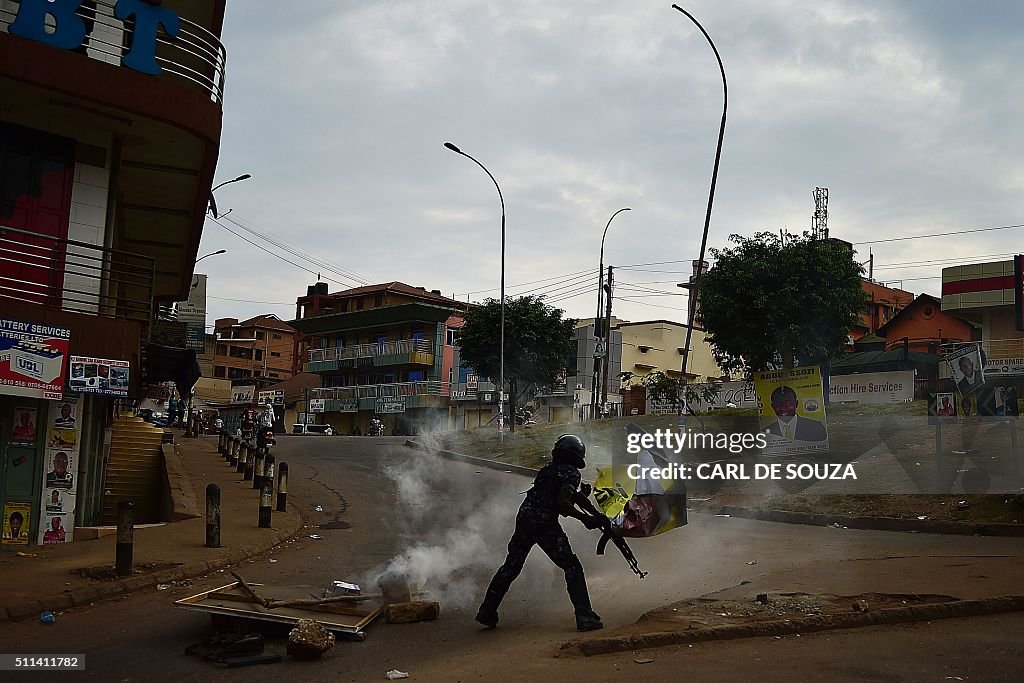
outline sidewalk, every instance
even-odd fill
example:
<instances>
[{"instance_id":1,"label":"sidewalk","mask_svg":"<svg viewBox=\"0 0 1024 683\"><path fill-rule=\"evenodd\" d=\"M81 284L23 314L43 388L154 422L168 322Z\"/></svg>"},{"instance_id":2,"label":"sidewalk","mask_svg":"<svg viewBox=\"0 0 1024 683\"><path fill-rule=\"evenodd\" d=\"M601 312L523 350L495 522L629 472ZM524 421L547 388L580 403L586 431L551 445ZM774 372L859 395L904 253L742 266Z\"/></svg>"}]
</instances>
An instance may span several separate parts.
<instances>
[{"instance_id":1,"label":"sidewalk","mask_svg":"<svg viewBox=\"0 0 1024 683\"><path fill-rule=\"evenodd\" d=\"M21 549L22 555L12 551L0 553L0 573L4 578L5 589L0 596L0 620L37 619L43 611L58 611L89 604L114 595L206 574L262 553L296 533L303 525L298 511L291 506L286 513L273 512L271 529L258 528L259 493L217 453L217 437L185 438L175 429L175 456L169 456L167 465L175 516L198 515L181 521L135 529L133 555L135 574L123 579L113 578L116 538L113 533L94 540L77 540L66 545L32 546ZM205 488L212 482L221 488L221 548L205 548ZM86 578L78 573L78 569L92 569L98 574L110 573L108 578Z\"/></svg>"}]
</instances>

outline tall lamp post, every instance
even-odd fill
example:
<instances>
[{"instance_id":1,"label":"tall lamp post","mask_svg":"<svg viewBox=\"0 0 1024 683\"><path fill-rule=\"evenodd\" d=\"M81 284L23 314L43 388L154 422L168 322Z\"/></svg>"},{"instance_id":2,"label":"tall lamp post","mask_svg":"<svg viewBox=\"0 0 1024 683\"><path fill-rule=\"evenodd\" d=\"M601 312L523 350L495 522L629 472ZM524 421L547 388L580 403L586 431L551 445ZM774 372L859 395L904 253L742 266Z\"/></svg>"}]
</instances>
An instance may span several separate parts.
<instances>
[{"instance_id":1,"label":"tall lamp post","mask_svg":"<svg viewBox=\"0 0 1024 683\"><path fill-rule=\"evenodd\" d=\"M210 192L209 207L215 219L220 218L214 196L214 191L223 186L229 184L246 180L252 177L250 174L243 174L233 179L220 183L212 188L211 188Z\"/></svg>"},{"instance_id":2,"label":"tall lamp post","mask_svg":"<svg viewBox=\"0 0 1024 683\"><path fill-rule=\"evenodd\" d=\"M500 287L500 338L499 403L499 431L500 437L503 441L505 415L504 410L504 384L505 324L505 206L502 193L499 184L491 173L482 163L472 156L464 152L451 142L445 142L444 147L471 160L483 170L492 181L498 193L501 206L501 264Z\"/></svg>"},{"instance_id":3,"label":"tall lamp post","mask_svg":"<svg viewBox=\"0 0 1024 683\"><path fill-rule=\"evenodd\" d=\"M685 412L685 389L687 370L696 306L696 297L698 292L699 280L703 272L707 241L720 161L727 115L728 92L726 76L720 54L708 33L693 15L674 3L672 8L682 13L694 23L703 34L714 52L721 73L723 88L723 108L714 164L700 250L698 266L689 290L688 320L685 343L681 366L681 375L679 387L679 428L685 430L686 417Z\"/></svg>"},{"instance_id":4,"label":"tall lamp post","mask_svg":"<svg viewBox=\"0 0 1024 683\"><path fill-rule=\"evenodd\" d=\"M198 264L198 262L208 257L221 254L226 253L226 249L220 249L220 250L207 254L196 259L195 263Z\"/></svg>"},{"instance_id":5,"label":"tall lamp post","mask_svg":"<svg viewBox=\"0 0 1024 683\"><path fill-rule=\"evenodd\" d=\"M608 339L610 338L608 331L601 328L603 334L597 335L599 321L602 317L603 303L603 277L604 273L603 262L603 255L605 238L612 221L619 213L632 210L627 207L618 210L610 217L603 232L600 250L597 313L595 319L595 336L604 339L604 354L609 353ZM592 382L591 419L596 416L598 401L597 396L599 392L598 376L600 364L599 358L595 352ZM602 381L606 383L608 378L604 377Z\"/></svg>"}]
</instances>

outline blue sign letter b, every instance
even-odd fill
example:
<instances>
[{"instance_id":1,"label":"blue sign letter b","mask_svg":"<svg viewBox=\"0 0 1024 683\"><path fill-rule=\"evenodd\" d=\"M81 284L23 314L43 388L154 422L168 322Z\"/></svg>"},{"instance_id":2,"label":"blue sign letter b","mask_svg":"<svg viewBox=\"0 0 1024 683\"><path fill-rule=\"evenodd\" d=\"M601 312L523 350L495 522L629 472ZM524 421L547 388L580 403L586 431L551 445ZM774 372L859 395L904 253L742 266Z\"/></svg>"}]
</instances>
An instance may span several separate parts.
<instances>
[{"instance_id":1,"label":"blue sign letter b","mask_svg":"<svg viewBox=\"0 0 1024 683\"><path fill-rule=\"evenodd\" d=\"M21 0L19 9L15 21L9 25L9 33L28 39L40 42L61 49L72 49L81 45L85 36L85 23L74 13L82 0ZM46 19L48 15L53 17L56 29L51 33L46 30Z\"/></svg>"}]
</instances>

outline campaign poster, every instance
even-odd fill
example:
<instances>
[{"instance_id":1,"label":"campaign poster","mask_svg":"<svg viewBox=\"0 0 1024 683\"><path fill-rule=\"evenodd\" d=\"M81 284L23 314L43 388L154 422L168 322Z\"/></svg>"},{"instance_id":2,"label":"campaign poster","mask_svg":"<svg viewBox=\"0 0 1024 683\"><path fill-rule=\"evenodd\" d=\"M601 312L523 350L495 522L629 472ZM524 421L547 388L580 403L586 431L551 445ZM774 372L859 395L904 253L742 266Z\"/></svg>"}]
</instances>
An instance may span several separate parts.
<instances>
[{"instance_id":1,"label":"campaign poster","mask_svg":"<svg viewBox=\"0 0 1024 683\"><path fill-rule=\"evenodd\" d=\"M44 511L47 513L54 513L65 512L66 498L70 493L57 488L45 489L44 500Z\"/></svg>"},{"instance_id":2,"label":"campaign poster","mask_svg":"<svg viewBox=\"0 0 1024 683\"><path fill-rule=\"evenodd\" d=\"M82 393L94 393L103 395L124 397L128 395L130 369L130 365L128 361L77 356L72 356L69 386L70 391Z\"/></svg>"},{"instance_id":3,"label":"campaign poster","mask_svg":"<svg viewBox=\"0 0 1024 683\"><path fill-rule=\"evenodd\" d=\"M949 366L950 372L958 392L962 397L966 397L980 389L985 384L984 367L980 346L972 343L946 355L945 359Z\"/></svg>"},{"instance_id":4,"label":"campaign poster","mask_svg":"<svg viewBox=\"0 0 1024 683\"><path fill-rule=\"evenodd\" d=\"M37 437L37 410L33 407L15 407L14 418L11 436L11 444L21 446L33 446Z\"/></svg>"},{"instance_id":5,"label":"campaign poster","mask_svg":"<svg viewBox=\"0 0 1024 683\"><path fill-rule=\"evenodd\" d=\"M929 395L928 410L929 424L942 424L945 420L942 418L952 418L958 416L956 396L953 392L947 392L945 393L934 393Z\"/></svg>"},{"instance_id":6,"label":"campaign poster","mask_svg":"<svg viewBox=\"0 0 1024 683\"><path fill-rule=\"evenodd\" d=\"M69 517L67 513L59 513L55 514L47 514L44 520L42 545L62 544L67 542L67 526Z\"/></svg>"},{"instance_id":7,"label":"campaign poster","mask_svg":"<svg viewBox=\"0 0 1024 683\"><path fill-rule=\"evenodd\" d=\"M45 477L45 488L50 489L74 490L74 451L70 449L47 449L47 471Z\"/></svg>"},{"instance_id":8,"label":"campaign poster","mask_svg":"<svg viewBox=\"0 0 1024 683\"><path fill-rule=\"evenodd\" d=\"M65 429L73 429L76 427L77 411L77 401L73 400L65 400L57 403L57 409L54 413L53 427Z\"/></svg>"},{"instance_id":9,"label":"campaign poster","mask_svg":"<svg viewBox=\"0 0 1024 683\"><path fill-rule=\"evenodd\" d=\"M0 318L0 393L44 399L59 399L64 389L70 338L70 329L26 321Z\"/></svg>"},{"instance_id":10,"label":"campaign poster","mask_svg":"<svg viewBox=\"0 0 1024 683\"><path fill-rule=\"evenodd\" d=\"M761 431L767 435L767 444L762 453L767 456L788 456L821 452L827 452L829 448L822 379L819 366L793 368L785 380L783 371L773 371L754 373L754 385L762 421Z\"/></svg>"},{"instance_id":11,"label":"campaign poster","mask_svg":"<svg viewBox=\"0 0 1024 683\"><path fill-rule=\"evenodd\" d=\"M74 449L77 443L77 430L73 429L53 428L48 431L47 448Z\"/></svg>"},{"instance_id":12,"label":"campaign poster","mask_svg":"<svg viewBox=\"0 0 1024 683\"><path fill-rule=\"evenodd\" d=\"M985 387L977 393L977 407L978 415L984 417L995 417L999 418L1019 416L1017 395L1015 387L994 386L996 387Z\"/></svg>"},{"instance_id":13,"label":"campaign poster","mask_svg":"<svg viewBox=\"0 0 1024 683\"><path fill-rule=\"evenodd\" d=\"M2 545L28 545L31 526L32 503L28 502L6 502L4 506L2 540Z\"/></svg>"}]
</instances>

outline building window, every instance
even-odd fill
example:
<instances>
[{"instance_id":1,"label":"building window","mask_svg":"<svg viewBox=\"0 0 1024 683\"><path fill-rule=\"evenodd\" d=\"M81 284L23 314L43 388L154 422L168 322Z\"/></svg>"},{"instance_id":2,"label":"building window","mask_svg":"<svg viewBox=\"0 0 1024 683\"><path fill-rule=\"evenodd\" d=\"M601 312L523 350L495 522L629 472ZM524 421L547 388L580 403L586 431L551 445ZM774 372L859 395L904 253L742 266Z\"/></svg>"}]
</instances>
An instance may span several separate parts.
<instances>
[{"instance_id":1,"label":"building window","mask_svg":"<svg viewBox=\"0 0 1024 683\"><path fill-rule=\"evenodd\" d=\"M377 307L381 307L383 302L383 297L381 294L377 294L374 298L374 306Z\"/></svg>"},{"instance_id":2,"label":"building window","mask_svg":"<svg viewBox=\"0 0 1024 683\"><path fill-rule=\"evenodd\" d=\"M269 373L269 376L273 378L277 378L280 376L276 373Z\"/></svg>"},{"instance_id":3,"label":"building window","mask_svg":"<svg viewBox=\"0 0 1024 683\"><path fill-rule=\"evenodd\" d=\"M271 357L280 357L281 354L279 352L275 352L271 351L270 354Z\"/></svg>"},{"instance_id":4,"label":"building window","mask_svg":"<svg viewBox=\"0 0 1024 683\"><path fill-rule=\"evenodd\" d=\"M449 346L456 346L457 336L458 330L451 328L447 328L446 333L446 344Z\"/></svg>"},{"instance_id":5,"label":"building window","mask_svg":"<svg viewBox=\"0 0 1024 683\"><path fill-rule=\"evenodd\" d=\"M215 366L214 371L214 378L226 378L226 370L225 366Z\"/></svg>"},{"instance_id":6,"label":"building window","mask_svg":"<svg viewBox=\"0 0 1024 683\"><path fill-rule=\"evenodd\" d=\"M216 355L222 356L227 355L227 346L223 344L218 344L216 348Z\"/></svg>"},{"instance_id":7,"label":"building window","mask_svg":"<svg viewBox=\"0 0 1024 683\"><path fill-rule=\"evenodd\" d=\"M261 331L256 331L255 334L255 338L258 340L263 340L265 337L265 333Z\"/></svg>"},{"instance_id":8,"label":"building window","mask_svg":"<svg viewBox=\"0 0 1024 683\"><path fill-rule=\"evenodd\" d=\"M356 301L356 310L362 310L364 306L364 302L363 298L358 298Z\"/></svg>"},{"instance_id":9,"label":"building window","mask_svg":"<svg viewBox=\"0 0 1024 683\"><path fill-rule=\"evenodd\" d=\"M408 382L416 382L423 381L424 377L423 371L417 370L409 371L408 376Z\"/></svg>"},{"instance_id":10,"label":"building window","mask_svg":"<svg viewBox=\"0 0 1024 683\"><path fill-rule=\"evenodd\" d=\"M282 338L282 336L278 334L272 334L272 339L275 340L281 340Z\"/></svg>"},{"instance_id":11,"label":"building window","mask_svg":"<svg viewBox=\"0 0 1024 683\"><path fill-rule=\"evenodd\" d=\"M258 349L256 350L255 351L255 360L260 361L263 359L263 351Z\"/></svg>"}]
</instances>

